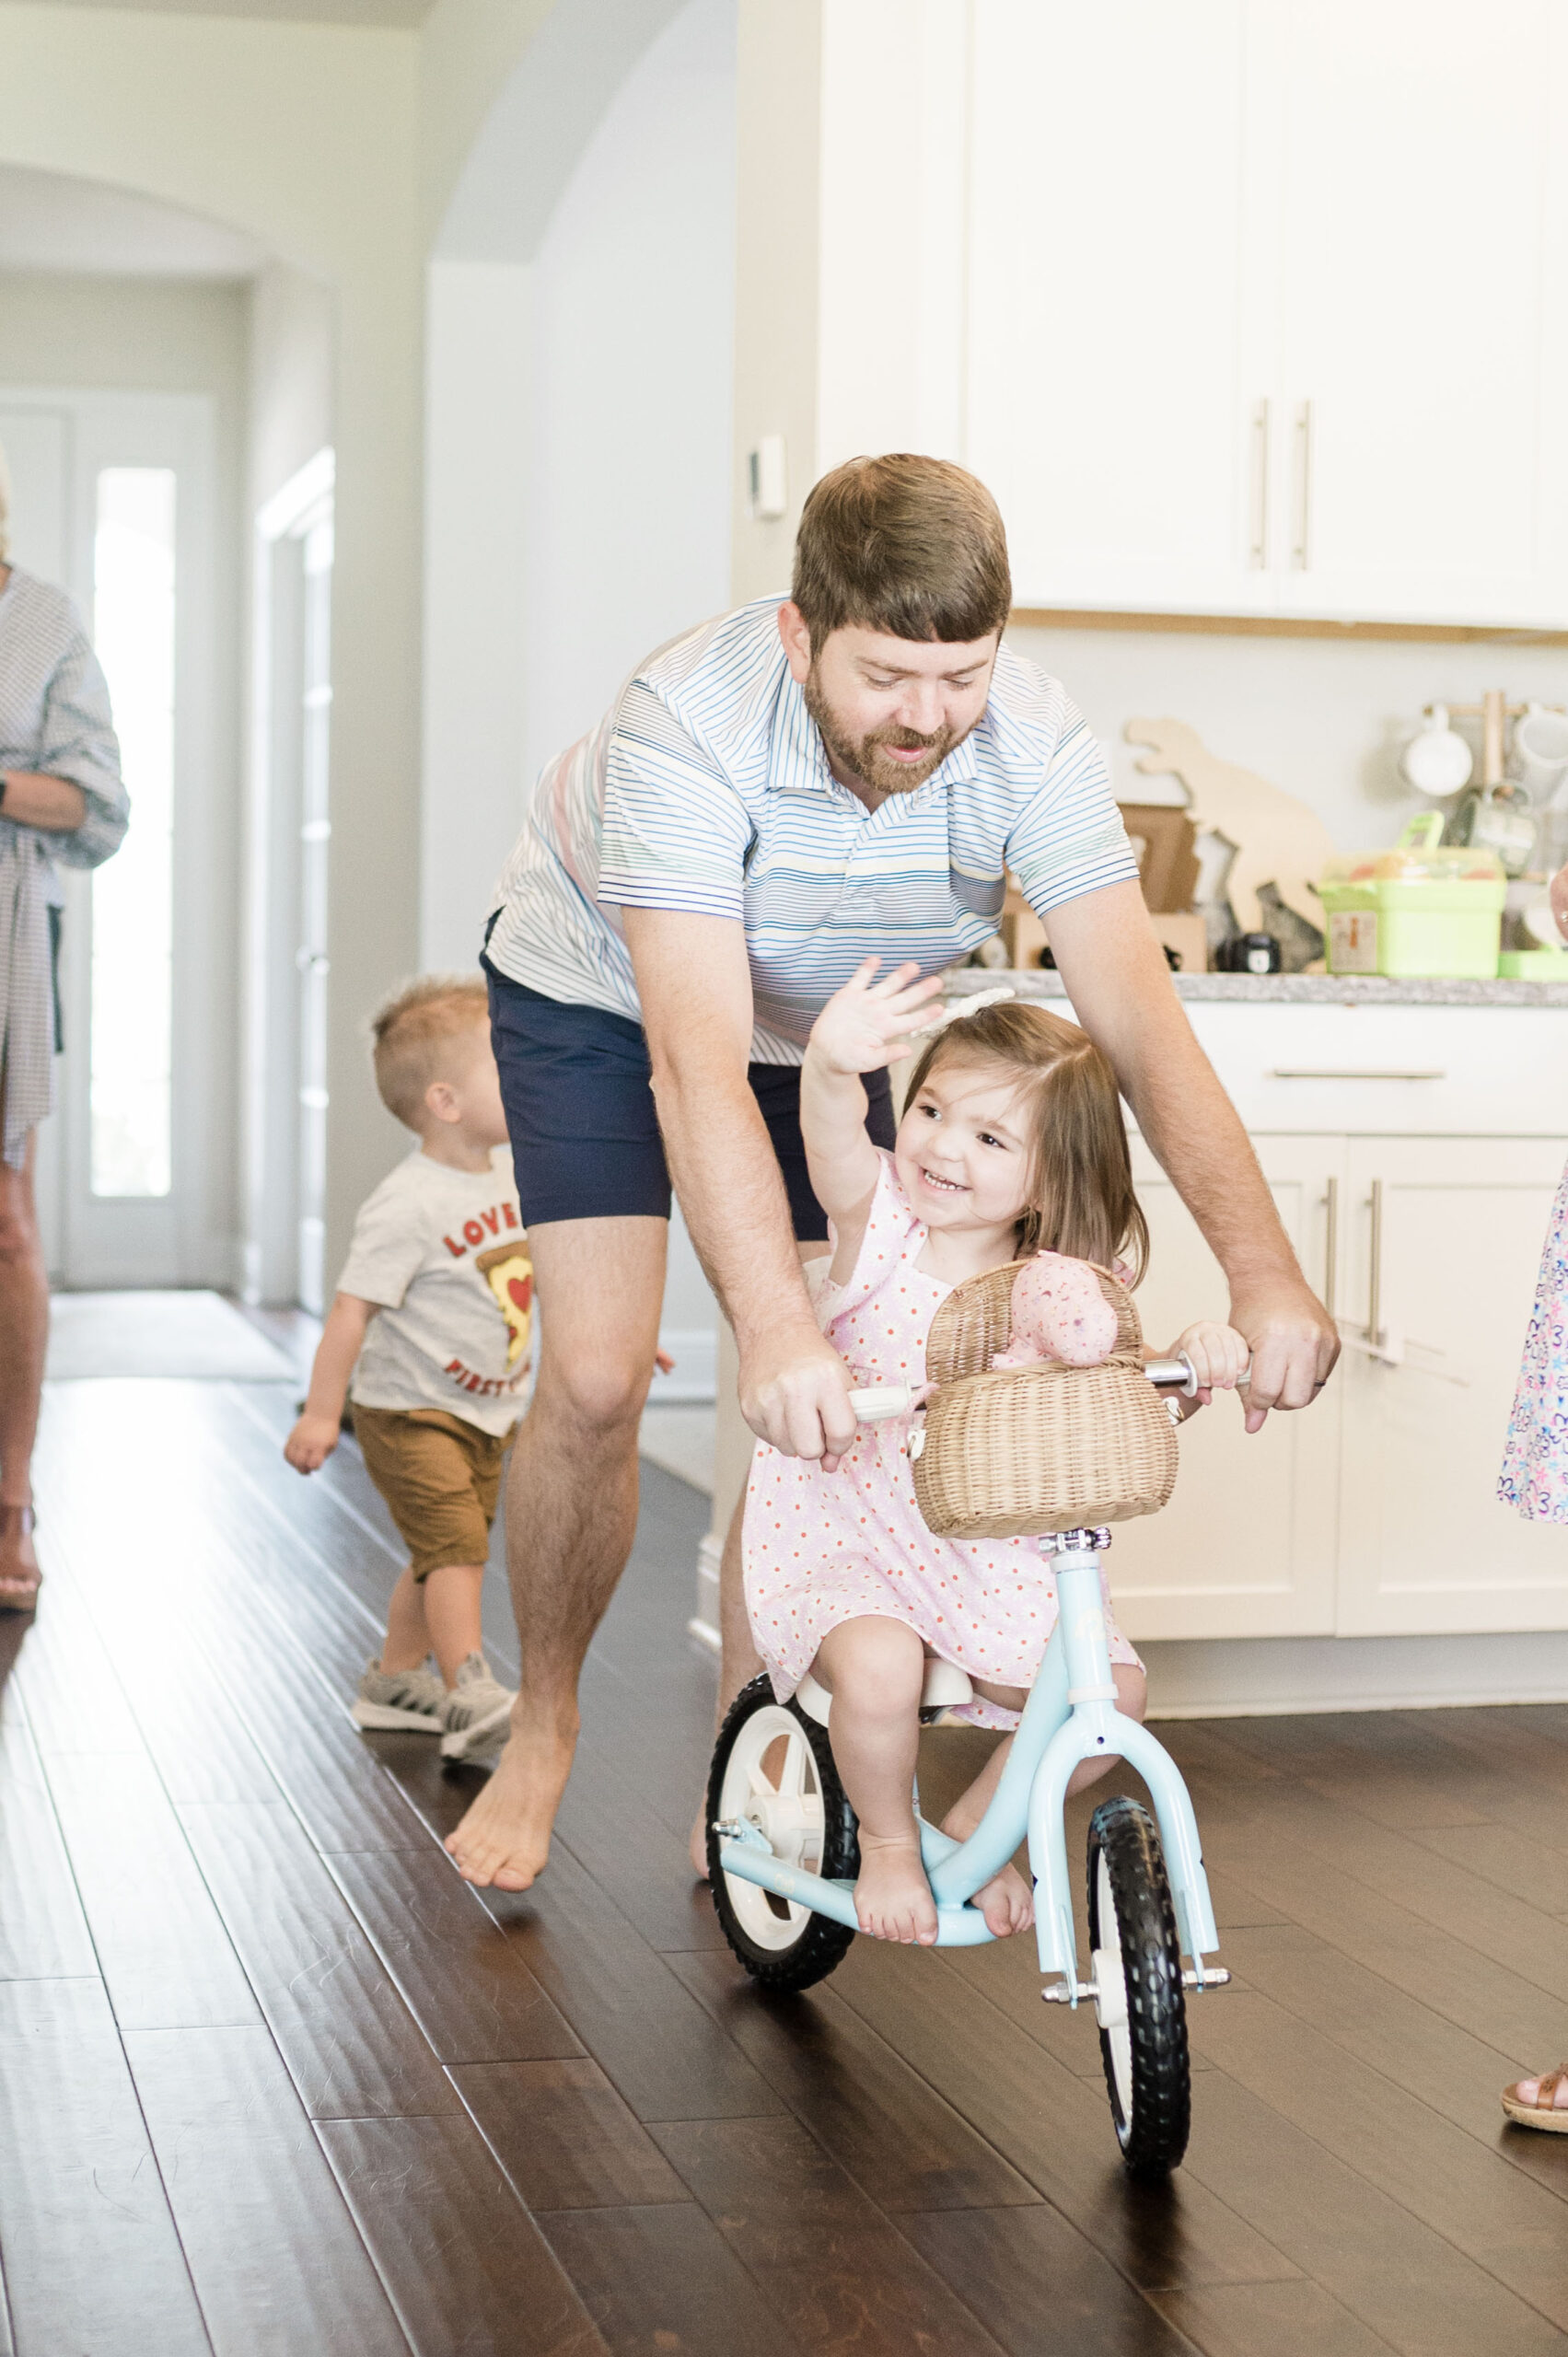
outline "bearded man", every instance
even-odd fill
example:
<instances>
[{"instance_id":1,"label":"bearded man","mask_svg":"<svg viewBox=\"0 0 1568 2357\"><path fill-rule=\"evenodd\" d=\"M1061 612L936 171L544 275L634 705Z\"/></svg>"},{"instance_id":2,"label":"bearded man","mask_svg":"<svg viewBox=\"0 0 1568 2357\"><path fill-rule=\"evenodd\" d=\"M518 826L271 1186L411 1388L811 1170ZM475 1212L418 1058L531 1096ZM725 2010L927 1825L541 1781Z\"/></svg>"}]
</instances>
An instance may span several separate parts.
<instances>
[{"instance_id":1,"label":"bearded man","mask_svg":"<svg viewBox=\"0 0 1568 2357\"><path fill-rule=\"evenodd\" d=\"M1229 1276L1232 1321L1253 1349L1249 1419L1309 1403L1338 1352L1332 1324L1304 1282L1239 1121L1189 1028L1149 923L1101 752L1060 684L1000 644L1012 598L1005 532L991 494L961 468L921 457L853 460L819 481L803 510L790 599L764 599L692 629L639 667L597 728L542 772L485 936L493 1031L542 1323L538 1387L512 1453L507 1498L508 1561L521 1646L521 1688L505 1751L447 1846L470 1882L522 1890L541 1869L577 1738L577 1676L630 1553L636 1515L638 1423L656 1358L672 1181L738 1347L741 1409L756 1434L807 1458L844 1453L855 1436L846 1369L818 1327L800 1268L825 1249L827 1221L809 1187L798 1120L798 1064L815 1016L868 956L935 974L994 932L1009 867L1043 919L1075 1015L1109 1059L1138 1122ZM755 1669L741 1598L738 1509L725 1555L723 1707ZM867 1076L869 1134L890 1149L895 1123L886 1073Z\"/></svg>"}]
</instances>

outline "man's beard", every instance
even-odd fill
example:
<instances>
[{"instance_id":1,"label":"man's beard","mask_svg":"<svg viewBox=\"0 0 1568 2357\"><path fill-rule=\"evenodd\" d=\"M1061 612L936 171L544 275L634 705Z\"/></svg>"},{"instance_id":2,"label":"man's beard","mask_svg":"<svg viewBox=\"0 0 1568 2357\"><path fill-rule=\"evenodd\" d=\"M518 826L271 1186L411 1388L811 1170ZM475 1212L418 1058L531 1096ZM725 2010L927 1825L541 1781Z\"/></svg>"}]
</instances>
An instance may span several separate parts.
<instances>
[{"instance_id":1,"label":"man's beard","mask_svg":"<svg viewBox=\"0 0 1568 2357\"><path fill-rule=\"evenodd\" d=\"M808 714L819 731L830 756L875 790L887 795L912 792L928 780L969 731L948 727L929 737L889 723L856 739L843 731L821 690L817 666L813 663L801 691ZM926 758L913 764L894 762L884 757L883 747L928 749Z\"/></svg>"}]
</instances>

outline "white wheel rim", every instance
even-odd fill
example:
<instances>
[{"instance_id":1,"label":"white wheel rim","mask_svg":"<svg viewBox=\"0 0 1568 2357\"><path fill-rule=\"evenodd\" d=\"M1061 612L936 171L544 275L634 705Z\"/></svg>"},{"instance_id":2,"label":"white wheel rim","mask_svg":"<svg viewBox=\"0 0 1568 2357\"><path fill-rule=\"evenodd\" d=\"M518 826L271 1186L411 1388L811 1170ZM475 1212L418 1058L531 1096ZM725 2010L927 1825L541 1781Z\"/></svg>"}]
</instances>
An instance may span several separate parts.
<instances>
[{"instance_id":1,"label":"white wheel rim","mask_svg":"<svg viewBox=\"0 0 1568 2357\"><path fill-rule=\"evenodd\" d=\"M753 1713L738 1732L726 1764L718 1814L722 1819L745 1818L764 1833L777 1858L809 1872L820 1873L824 1844L825 1811L818 1762L801 1722L784 1707L771 1703ZM730 1873L723 1876L730 1905L747 1936L760 1948L784 1951L795 1945L812 1910L781 1898ZM769 1758L782 1743L783 1752Z\"/></svg>"},{"instance_id":2,"label":"white wheel rim","mask_svg":"<svg viewBox=\"0 0 1568 2357\"><path fill-rule=\"evenodd\" d=\"M1120 1925L1104 1849L1098 1851L1097 1865L1097 1929L1102 1945L1094 1950L1093 1962L1096 1991L1096 2016L1110 2057L1117 2102L1122 2123L1130 2126L1132 2107L1132 2060L1126 1984Z\"/></svg>"}]
</instances>

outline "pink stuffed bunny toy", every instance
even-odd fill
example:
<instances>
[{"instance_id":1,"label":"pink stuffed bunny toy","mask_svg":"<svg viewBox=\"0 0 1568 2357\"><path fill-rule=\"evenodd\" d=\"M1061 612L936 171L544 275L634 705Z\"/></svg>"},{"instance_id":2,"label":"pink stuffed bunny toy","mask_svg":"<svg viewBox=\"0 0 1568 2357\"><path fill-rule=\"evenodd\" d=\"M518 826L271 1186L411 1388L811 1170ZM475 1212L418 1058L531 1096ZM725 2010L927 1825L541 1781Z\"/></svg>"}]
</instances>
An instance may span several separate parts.
<instances>
[{"instance_id":1,"label":"pink stuffed bunny toy","mask_svg":"<svg viewBox=\"0 0 1568 2357\"><path fill-rule=\"evenodd\" d=\"M1011 1298L1009 1349L993 1356L993 1370L1053 1361L1076 1367L1101 1364L1116 1346L1118 1313L1103 1295L1096 1270L1087 1262L1045 1249L1027 1263L1016 1277Z\"/></svg>"}]
</instances>

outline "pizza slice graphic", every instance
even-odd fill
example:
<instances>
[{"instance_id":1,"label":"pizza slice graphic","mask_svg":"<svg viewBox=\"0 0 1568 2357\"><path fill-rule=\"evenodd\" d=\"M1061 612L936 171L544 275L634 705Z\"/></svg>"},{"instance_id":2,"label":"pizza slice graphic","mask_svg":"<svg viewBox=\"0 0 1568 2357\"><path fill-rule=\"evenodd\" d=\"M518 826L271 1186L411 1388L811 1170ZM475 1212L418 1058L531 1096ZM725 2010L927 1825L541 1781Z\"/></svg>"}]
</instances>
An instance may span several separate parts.
<instances>
[{"instance_id":1,"label":"pizza slice graphic","mask_svg":"<svg viewBox=\"0 0 1568 2357\"><path fill-rule=\"evenodd\" d=\"M473 1265L484 1276L508 1329L507 1369L512 1370L527 1353L531 1324L532 1263L524 1245L515 1242L496 1247L478 1256Z\"/></svg>"}]
</instances>

